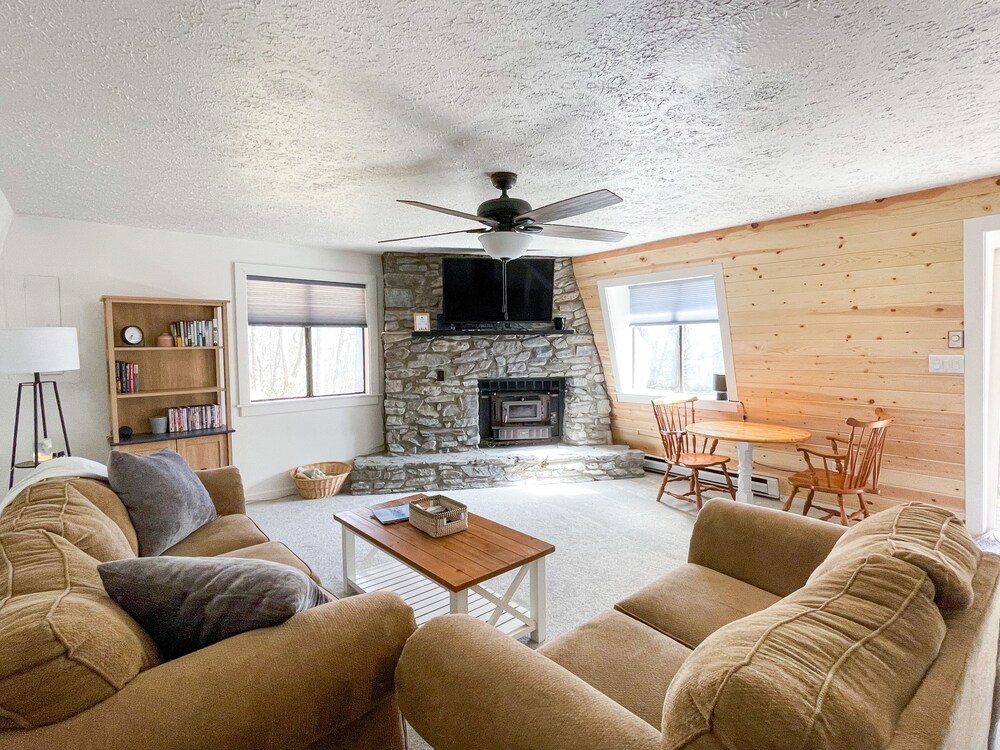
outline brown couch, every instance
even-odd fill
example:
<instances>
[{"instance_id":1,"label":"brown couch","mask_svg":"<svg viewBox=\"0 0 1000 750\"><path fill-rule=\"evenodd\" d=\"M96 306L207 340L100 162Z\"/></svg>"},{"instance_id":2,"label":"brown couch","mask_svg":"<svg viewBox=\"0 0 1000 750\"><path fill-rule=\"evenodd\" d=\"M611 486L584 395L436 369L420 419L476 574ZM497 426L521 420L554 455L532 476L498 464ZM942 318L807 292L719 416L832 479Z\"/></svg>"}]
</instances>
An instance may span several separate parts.
<instances>
[{"instance_id":1,"label":"brown couch","mask_svg":"<svg viewBox=\"0 0 1000 750\"><path fill-rule=\"evenodd\" d=\"M987 747L996 678L1000 621L1000 558L978 552L962 528L963 539L939 537L950 545L960 563L935 570L936 580L899 550L899 541L852 558L846 542L829 554L846 529L831 524L725 500L711 500L698 515L687 562L585 624L534 651L468 616L447 616L430 622L408 641L396 671L397 690L405 719L437 750L744 750L816 749L969 750ZM942 584L962 584L963 564L971 607L951 610L940 608ZM911 531L906 524L869 519L903 535Z\"/></svg>"},{"instance_id":2,"label":"brown couch","mask_svg":"<svg viewBox=\"0 0 1000 750\"><path fill-rule=\"evenodd\" d=\"M0 750L143 750L226 750L314 748L405 748L404 734L393 685L393 671L405 641L415 629L412 610L393 594L371 594L338 601L300 613L280 626L243 633L180 658L165 662L146 633L108 597L95 570L98 562L135 556L138 542L123 504L104 482L77 478L49 480L28 487L0 515ZM316 579L310 567L280 542L270 541L246 514L239 471L232 467L198 472L220 515L164 554L268 559L297 567Z\"/></svg>"}]
</instances>

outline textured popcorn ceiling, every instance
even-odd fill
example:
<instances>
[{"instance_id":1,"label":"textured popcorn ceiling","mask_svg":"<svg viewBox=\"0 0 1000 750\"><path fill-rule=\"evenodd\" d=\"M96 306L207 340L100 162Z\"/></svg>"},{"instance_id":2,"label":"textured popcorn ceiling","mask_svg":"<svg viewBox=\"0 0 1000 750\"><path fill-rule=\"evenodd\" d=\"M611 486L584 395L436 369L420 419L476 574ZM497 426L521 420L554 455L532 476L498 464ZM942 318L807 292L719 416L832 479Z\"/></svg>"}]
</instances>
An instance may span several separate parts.
<instances>
[{"instance_id":1,"label":"textured popcorn ceiling","mask_svg":"<svg viewBox=\"0 0 1000 750\"><path fill-rule=\"evenodd\" d=\"M0 4L0 187L18 212L141 226L373 250L377 239L471 227L461 220L396 204L394 198L416 199L473 212L480 201L495 196L484 173L507 168L522 175L514 195L537 205L605 186L618 192L626 202L568 222L630 231L624 245L879 197L1000 172L1000 4L995 0L848 0L528 1L244 0L187 2L14 0ZM609 245L540 239L536 245L565 252L593 252ZM464 240L403 244L400 249L479 246Z\"/></svg>"}]
</instances>

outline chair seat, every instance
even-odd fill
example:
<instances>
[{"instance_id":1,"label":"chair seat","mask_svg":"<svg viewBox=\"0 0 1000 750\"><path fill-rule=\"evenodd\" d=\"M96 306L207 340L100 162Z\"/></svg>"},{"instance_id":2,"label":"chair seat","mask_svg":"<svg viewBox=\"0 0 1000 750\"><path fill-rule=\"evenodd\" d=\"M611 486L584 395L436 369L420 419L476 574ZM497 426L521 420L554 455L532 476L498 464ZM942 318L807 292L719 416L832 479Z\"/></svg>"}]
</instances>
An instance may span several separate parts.
<instances>
[{"instance_id":1,"label":"chair seat","mask_svg":"<svg viewBox=\"0 0 1000 750\"><path fill-rule=\"evenodd\" d=\"M789 476L788 480L793 486L821 491L856 493L871 492L871 490L861 487L845 487L845 478L843 474L836 472L827 472L821 469L817 469L814 475L807 471L798 472Z\"/></svg>"},{"instance_id":2,"label":"chair seat","mask_svg":"<svg viewBox=\"0 0 1000 750\"><path fill-rule=\"evenodd\" d=\"M724 464L728 462L728 457L714 454L696 453L681 453L678 457L677 464L687 468L702 468Z\"/></svg>"}]
</instances>

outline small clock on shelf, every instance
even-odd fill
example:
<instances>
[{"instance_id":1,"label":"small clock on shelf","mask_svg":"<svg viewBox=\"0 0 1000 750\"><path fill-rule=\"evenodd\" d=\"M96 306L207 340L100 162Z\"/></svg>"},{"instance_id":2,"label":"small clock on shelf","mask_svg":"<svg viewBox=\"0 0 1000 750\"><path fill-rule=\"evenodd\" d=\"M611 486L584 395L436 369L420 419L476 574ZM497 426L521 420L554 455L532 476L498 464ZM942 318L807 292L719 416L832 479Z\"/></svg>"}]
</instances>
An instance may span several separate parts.
<instances>
[{"instance_id":1,"label":"small clock on shelf","mask_svg":"<svg viewBox=\"0 0 1000 750\"><path fill-rule=\"evenodd\" d=\"M144 332L137 326L131 325L124 327L121 331L121 338L126 345L133 346L141 346L144 340Z\"/></svg>"}]
</instances>

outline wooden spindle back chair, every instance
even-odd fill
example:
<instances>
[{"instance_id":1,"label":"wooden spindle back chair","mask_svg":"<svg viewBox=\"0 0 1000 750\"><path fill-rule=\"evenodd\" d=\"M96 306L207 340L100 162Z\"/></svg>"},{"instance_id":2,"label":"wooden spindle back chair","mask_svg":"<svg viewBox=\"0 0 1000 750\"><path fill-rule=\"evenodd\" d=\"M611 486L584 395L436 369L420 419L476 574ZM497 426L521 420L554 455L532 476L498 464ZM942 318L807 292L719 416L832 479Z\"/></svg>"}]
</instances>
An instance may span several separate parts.
<instances>
[{"instance_id":1,"label":"wooden spindle back chair","mask_svg":"<svg viewBox=\"0 0 1000 750\"><path fill-rule=\"evenodd\" d=\"M686 427L695 421L695 408L696 396L680 399L661 398L651 401L664 450L666 470L657 495L658 503L665 492L675 498L695 503L699 511L702 506L701 486L698 471L702 469L720 465L729 491L735 501L735 490L727 469L728 457L715 455L718 440L699 437L688 432ZM691 471L689 490L685 493L676 493L665 490L673 466L683 466Z\"/></svg>"},{"instance_id":2,"label":"wooden spindle back chair","mask_svg":"<svg viewBox=\"0 0 1000 750\"><path fill-rule=\"evenodd\" d=\"M870 512L865 499L865 494L878 494L882 456L887 432L893 420L882 408L876 408L876 420L865 422L852 418L847 419L846 423L851 429L849 438L845 441L835 436L827 436L833 451L827 452L798 446L797 450L802 453L808 468L789 477L793 489L783 509L788 511L799 490L804 489L809 491L802 511L805 516L814 507L824 513L824 521L838 516L842 525L847 526L853 520L869 516ZM838 502L837 509L812 504L816 492L836 495ZM854 495L858 501L858 510L848 513L844 503L844 495ZM822 465L814 465L812 458L821 458Z\"/></svg>"}]
</instances>

